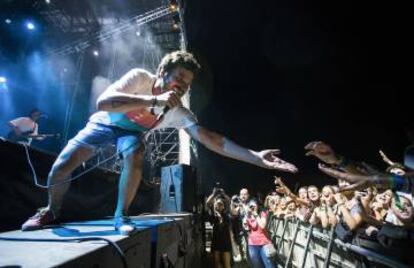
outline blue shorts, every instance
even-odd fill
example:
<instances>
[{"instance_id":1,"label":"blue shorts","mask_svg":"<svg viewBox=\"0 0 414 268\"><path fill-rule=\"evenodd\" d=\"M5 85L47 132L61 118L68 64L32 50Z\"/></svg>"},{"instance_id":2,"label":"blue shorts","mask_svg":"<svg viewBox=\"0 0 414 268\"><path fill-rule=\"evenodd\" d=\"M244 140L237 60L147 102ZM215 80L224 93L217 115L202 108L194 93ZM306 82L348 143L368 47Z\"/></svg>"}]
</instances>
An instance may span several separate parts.
<instances>
[{"instance_id":1,"label":"blue shorts","mask_svg":"<svg viewBox=\"0 0 414 268\"><path fill-rule=\"evenodd\" d=\"M75 146L83 146L91 148L96 151L100 147L116 142L117 146L117 153L125 153L133 151L139 147L141 139L144 133L142 132L124 130L124 129L118 127L88 122L86 126L81 130L78 133L75 137L68 141L68 145Z\"/></svg>"}]
</instances>

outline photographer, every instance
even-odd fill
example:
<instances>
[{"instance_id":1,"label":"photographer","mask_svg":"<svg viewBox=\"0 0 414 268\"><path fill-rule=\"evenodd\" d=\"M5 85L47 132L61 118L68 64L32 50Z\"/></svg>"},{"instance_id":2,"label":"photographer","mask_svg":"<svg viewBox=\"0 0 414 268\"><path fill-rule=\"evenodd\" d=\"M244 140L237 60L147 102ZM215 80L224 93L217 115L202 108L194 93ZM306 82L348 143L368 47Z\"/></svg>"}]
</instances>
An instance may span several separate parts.
<instances>
[{"instance_id":1,"label":"photographer","mask_svg":"<svg viewBox=\"0 0 414 268\"><path fill-rule=\"evenodd\" d=\"M234 250L234 261L240 261L240 259L247 261L247 234L242 224L243 219L247 212L247 205L249 201L250 197L248 189L244 188L240 190L239 195L234 195L231 200L230 211L231 209L233 232L236 244L236 250Z\"/></svg>"},{"instance_id":2,"label":"photographer","mask_svg":"<svg viewBox=\"0 0 414 268\"><path fill-rule=\"evenodd\" d=\"M225 193L225 191L216 184L216 186L213 190L212 194L208 197L206 203L208 210L209 216L209 220L213 227L213 231L211 247L211 251L213 255L214 259L214 267L218 267L231 268L231 251L232 247L231 240L231 224L229 212L229 207L230 199Z\"/></svg>"},{"instance_id":3,"label":"photographer","mask_svg":"<svg viewBox=\"0 0 414 268\"><path fill-rule=\"evenodd\" d=\"M251 200L248 205L248 210L246 215L243 221L248 230L248 248L249 256L251 263L252 267L262 267L271 268L275 267L273 260L276 254L276 251L271 241L268 233L266 229L267 223L267 218L268 216L266 211L259 212L259 208L258 204L255 200Z\"/></svg>"}]
</instances>

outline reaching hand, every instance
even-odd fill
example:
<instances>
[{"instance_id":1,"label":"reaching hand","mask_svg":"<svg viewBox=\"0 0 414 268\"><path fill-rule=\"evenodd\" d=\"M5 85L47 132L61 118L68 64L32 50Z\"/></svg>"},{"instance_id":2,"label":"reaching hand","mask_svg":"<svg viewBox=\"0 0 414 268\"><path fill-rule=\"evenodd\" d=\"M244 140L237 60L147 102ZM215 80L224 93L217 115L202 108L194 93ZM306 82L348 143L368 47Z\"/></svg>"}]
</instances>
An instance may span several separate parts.
<instances>
[{"instance_id":1,"label":"reaching hand","mask_svg":"<svg viewBox=\"0 0 414 268\"><path fill-rule=\"evenodd\" d=\"M307 150L306 155L307 156L312 155L318 158L322 161L328 164L336 164L340 161L339 160L337 156L331 146L321 141L314 141L309 143L305 146L305 150Z\"/></svg>"},{"instance_id":2,"label":"reaching hand","mask_svg":"<svg viewBox=\"0 0 414 268\"><path fill-rule=\"evenodd\" d=\"M276 189L276 193L277 192L281 194L287 194L286 189L283 187L278 187L277 185Z\"/></svg>"},{"instance_id":3,"label":"reaching hand","mask_svg":"<svg viewBox=\"0 0 414 268\"><path fill-rule=\"evenodd\" d=\"M351 185L343 187L339 189L340 192L347 191L352 191L364 189L371 185L375 184L375 180L374 176L369 176L353 174L340 171L337 170L326 166L322 164L319 164L318 167L322 172L332 177L349 182Z\"/></svg>"},{"instance_id":4,"label":"reaching hand","mask_svg":"<svg viewBox=\"0 0 414 268\"><path fill-rule=\"evenodd\" d=\"M267 149L269 150L265 150L258 152L258 157L259 155L260 161L259 166L270 169L274 169L292 173L296 173L298 170L296 166L281 159L275 156L280 153L280 150L276 149Z\"/></svg>"},{"instance_id":5,"label":"reaching hand","mask_svg":"<svg viewBox=\"0 0 414 268\"><path fill-rule=\"evenodd\" d=\"M374 211L380 212L383 208L384 210L383 204L379 202L373 202L371 206L371 209Z\"/></svg>"},{"instance_id":6,"label":"reaching hand","mask_svg":"<svg viewBox=\"0 0 414 268\"><path fill-rule=\"evenodd\" d=\"M274 176L275 180L275 182L274 180L275 185L285 186L285 184L283 182L281 177Z\"/></svg>"},{"instance_id":7,"label":"reaching hand","mask_svg":"<svg viewBox=\"0 0 414 268\"><path fill-rule=\"evenodd\" d=\"M275 181L274 182L276 185L276 191L279 193L287 195L290 195L291 193L290 189L284 184L281 177L273 176L275 177Z\"/></svg>"},{"instance_id":8,"label":"reaching hand","mask_svg":"<svg viewBox=\"0 0 414 268\"><path fill-rule=\"evenodd\" d=\"M336 193L334 196L336 202L339 204L347 202L347 201L346 197L342 194L340 193Z\"/></svg>"},{"instance_id":9,"label":"reaching hand","mask_svg":"<svg viewBox=\"0 0 414 268\"><path fill-rule=\"evenodd\" d=\"M369 179L369 176L359 175L343 172L329 167L323 164L319 164L318 167L322 172L328 175L337 179L344 180L350 183L353 183L361 181L365 181Z\"/></svg>"},{"instance_id":10,"label":"reaching hand","mask_svg":"<svg viewBox=\"0 0 414 268\"><path fill-rule=\"evenodd\" d=\"M386 162L388 165L393 166L395 163L388 158L385 153L381 150L379 150L379 152L384 162Z\"/></svg>"}]
</instances>

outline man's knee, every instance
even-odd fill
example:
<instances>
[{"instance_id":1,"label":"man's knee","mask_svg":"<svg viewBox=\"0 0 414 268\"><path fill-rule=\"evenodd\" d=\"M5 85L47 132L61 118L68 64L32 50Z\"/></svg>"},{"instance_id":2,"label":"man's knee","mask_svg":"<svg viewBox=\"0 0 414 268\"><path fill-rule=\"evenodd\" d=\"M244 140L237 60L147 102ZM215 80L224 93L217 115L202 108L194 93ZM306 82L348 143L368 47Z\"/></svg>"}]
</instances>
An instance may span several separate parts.
<instances>
[{"instance_id":1,"label":"man's knee","mask_svg":"<svg viewBox=\"0 0 414 268\"><path fill-rule=\"evenodd\" d=\"M51 177L58 177L67 176L72 170L76 168L75 166L73 169L69 163L68 159L65 159L61 157L58 157L52 167L50 171L48 176Z\"/></svg>"},{"instance_id":2,"label":"man's knee","mask_svg":"<svg viewBox=\"0 0 414 268\"><path fill-rule=\"evenodd\" d=\"M131 168L134 169L139 169L143 166L144 156L144 152L143 148L137 148L137 149L125 155L124 154L124 159L125 167Z\"/></svg>"},{"instance_id":3,"label":"man's knee","mask_svg":"<svg viewBox=\"0 0 414 268\"><path fill-rule=\"evenodd\" d=\"M67 148L65 148L58 157L55 161L53 165L49 174L49 177L57 177L66 176L70 174L74 170L78 167L81 162L89 158L89 155L92 153L88 151L90 150L82 150L82 148L78 148L70 150L64 150Z\"/></svg>"}]
</instances>

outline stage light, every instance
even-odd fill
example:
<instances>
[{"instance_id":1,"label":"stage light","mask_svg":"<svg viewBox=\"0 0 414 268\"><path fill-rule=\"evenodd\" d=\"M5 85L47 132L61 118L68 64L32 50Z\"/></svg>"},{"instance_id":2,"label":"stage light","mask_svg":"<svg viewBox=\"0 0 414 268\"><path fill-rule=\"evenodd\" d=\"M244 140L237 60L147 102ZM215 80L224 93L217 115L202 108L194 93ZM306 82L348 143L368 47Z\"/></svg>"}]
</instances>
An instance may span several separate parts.
<instances>
[{"instance_id":1,"label":"stage light","mask_svg":"<svg viewBox=\"0 0 414 268\"><path fill-rule=\"evenodd\" d=\"M173 30L178 30L180 26L179 25L178 23L174 23L172 26Z\"/></svg>"},{"instance_id":2,"label":"stage light","mask_svg":"<svg viewBox=\"0 0 414 268\"><path fill-rule=\"evenodd\" d=\"M6 24L11 24L12 22L12 20L8 18L6 18L5 21Z\"/></svg>"},{"instance_id":3,"label":"stage light","mask_svg":"<svg viewBox=\"0 0 414 268\"><path fill-rule=\"evenodd\" d=\"M170 0L169 3L169 9L173 12L178 10L178 4L176 0Z\"/></svg>"},{"instance_id":4,"label":"stage light","mask_svg":"<svg viewBox=\"0 0 414 268\"><path fill-rule=\"evenodd\" d=\"M180 17L181 16L177 13L173 15L173 24L172 26L173 30L178 30L180 27L181 22Z\"/></svg>"},{"instance_id":5,"label":"stage light","mask_svg":"<svg viewBox=\"0 0 414 268\"><path fill-rule=\"evenodd\" d=\"M35 29L35 25L31 22L27 22L26 25L27 29L32 31L33 30Z\"/></svg>"},{"instance_id":6,"label":"stage light","mask_svg":"<svg viewBox=\"0 0 414 268\"><path fill-rule=\"evenodd\" d=\"M94 50L93 53L94 56L98 57L99 55L99 51L98 50Z\"/></svg>"},{"instance_id":7,"label":"stage light","mask_svg":"<svg viewBox=\"0 0 414 268\"><path fill-rule=\"evenodd\" d=\"M0 76L0 92L8 92L8 88L7 81L6 77Z\"/></svg>"},{"instance_id":8,"label":"stage light","mask_svg":"<svg viewBox=\"0 0 414 268\"><path fill-rule=\"evenodd\" d=\"M50 4L51 1L49 0L45 0L46 5L47 4Z\"/></svg>"},{"instance_id":9,"label":"stage light","mask_svg":"<svg viewBox=\"0 0 414 268\"><path fill-rule=\"evenodd\" d=\"M140 31L136 31L136 36L141 36L141 32Z\"/></svg>"}]
</instances>

